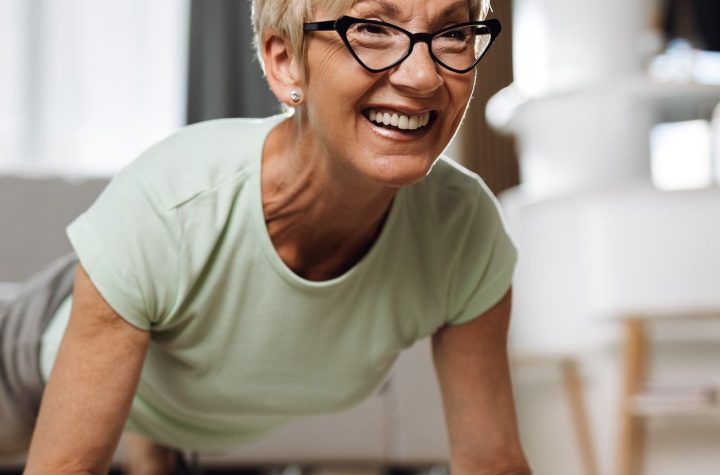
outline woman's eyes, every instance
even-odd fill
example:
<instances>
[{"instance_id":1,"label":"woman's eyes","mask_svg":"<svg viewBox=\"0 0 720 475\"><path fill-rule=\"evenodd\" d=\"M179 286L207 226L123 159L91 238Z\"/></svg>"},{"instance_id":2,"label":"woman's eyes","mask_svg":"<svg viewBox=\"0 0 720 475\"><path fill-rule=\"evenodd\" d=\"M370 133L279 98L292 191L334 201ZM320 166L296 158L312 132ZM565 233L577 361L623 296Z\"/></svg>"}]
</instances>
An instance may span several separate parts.
<instances>
[{"instance_id":1,"label":"woman's eyes","mask_svg":"<svg viewBox=\"0 0 720 475\"><path fill-rule=\"evenodd\" d=\"M352 29L355 32L367 36L389 36L399 33L399 32L387 26L373 23L356 23ZM471 32L466 28L456 28L437 35L439 39L461 42L467 42Z\"/></svg>"},{"instance_id":2,"label":"woman's eyes","mask_svg":"<svg viewBox=\"0 0 720 475\"><path fill-rule=\"evenodd\" d=\"M468 35L467 32L461 29L451 30L441 34L440 37L446 39L456 40L461 41L465 41Z\"/></svg>"},{"instance_id":3,"label":"woman's eyes","mask_svg":"<svg viewBox=\"0 0 720 475\"><path fill-rule=\"evenodd\" d=\"M386 27L381 25L366 23L360 23L356 28L358 32L371 35L384 35L389 34L389 29Z\"/></svg>"}]
</instances>

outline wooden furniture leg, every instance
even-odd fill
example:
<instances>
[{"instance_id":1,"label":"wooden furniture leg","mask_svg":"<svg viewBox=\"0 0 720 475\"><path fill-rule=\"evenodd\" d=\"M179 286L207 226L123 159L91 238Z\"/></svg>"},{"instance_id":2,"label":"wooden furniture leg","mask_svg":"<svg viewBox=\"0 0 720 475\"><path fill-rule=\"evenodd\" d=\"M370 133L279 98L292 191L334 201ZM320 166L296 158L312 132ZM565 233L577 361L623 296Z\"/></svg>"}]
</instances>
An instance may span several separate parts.
<instances>
[{"instance_id":1,"label":"wooden furniture leg","mask_svg":"<svg viewBox=\"0 0 720 475\"><path fill-rule=\"evenodd\" d=\"M598 475L599 472L592 441L592 437L589 425L582 388L582 384L575 359L563 359L561 366L566 391L570 404L571 414L577 437L579 446L582 464L586 475Z\"/></svg>"},{"instance_id":2,"label":"wooden furniture leg","mask_svg":"<svg viewBox=\"0 0 720 475\"><path fill-rule=\"evenodd\" d=\"M641 389L646 377L647 340L643 321L637 318L627 318L624 323L624 340L622 397L620 403L620 414L617 458L617 475L642 475L642 461L644 448L645 424L643 418L633 413L632 403L634 395Z\"/></svg>"}]
</instances>

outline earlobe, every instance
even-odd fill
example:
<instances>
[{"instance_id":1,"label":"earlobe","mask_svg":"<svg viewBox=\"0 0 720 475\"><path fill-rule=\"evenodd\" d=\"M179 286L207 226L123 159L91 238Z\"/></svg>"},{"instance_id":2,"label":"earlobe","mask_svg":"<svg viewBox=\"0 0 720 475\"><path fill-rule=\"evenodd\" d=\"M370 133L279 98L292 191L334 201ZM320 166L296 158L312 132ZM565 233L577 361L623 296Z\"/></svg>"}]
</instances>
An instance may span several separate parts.
<instances>
[{"instance_id":1,"label":"earlobe","mask_svg":"<svg viewBox=\"0 0 720 475\"><path fill-rule=\"evenodd\" d=\"M272 91L280 102L292 107L297 107L302 101L302 79L297 62L287 39L275 33L267 33L263 40L262 47L262 54L267 80Z\"/></svg>"},{"instance_id":2,"label":"earlobe","mask_svg":"<svg viewBox=\"0 0 720 475\"><path fill-rule=\"evenodd\" d=\"M290 98L292 102L298 104L302 100L302 96L300 92L296 90L292 90L290 93Z\"/></svg>"}]
</instances>

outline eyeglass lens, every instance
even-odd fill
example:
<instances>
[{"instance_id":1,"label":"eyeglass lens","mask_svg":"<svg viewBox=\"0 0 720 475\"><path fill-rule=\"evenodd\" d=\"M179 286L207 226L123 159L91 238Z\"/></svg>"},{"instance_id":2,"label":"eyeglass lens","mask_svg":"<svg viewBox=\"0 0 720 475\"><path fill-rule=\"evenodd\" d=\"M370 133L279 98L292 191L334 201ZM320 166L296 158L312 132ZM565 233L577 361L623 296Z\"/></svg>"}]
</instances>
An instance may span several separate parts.
<instances>
[{"instance_id":1,"label":"eyeglass lens","mask_svg":"<svg viewBox=\"0 0 720 475\"><path fill-rule=\"evenodd\" d=\"M381 69L389 67L401 59L407 52L410 46L411 40L407 34L400 30L387 25L380 25L372 23L355 23L349 27L346 33L347 41L359 59L368 67L372 69ZM431 43L432 51L438 61L451 68L458 70L464 70L472 67L483 54L490 44L492 36L490 31L487 27L475 25L467 25L445 31L433 37Z\"/></svg>"}]
</instances>

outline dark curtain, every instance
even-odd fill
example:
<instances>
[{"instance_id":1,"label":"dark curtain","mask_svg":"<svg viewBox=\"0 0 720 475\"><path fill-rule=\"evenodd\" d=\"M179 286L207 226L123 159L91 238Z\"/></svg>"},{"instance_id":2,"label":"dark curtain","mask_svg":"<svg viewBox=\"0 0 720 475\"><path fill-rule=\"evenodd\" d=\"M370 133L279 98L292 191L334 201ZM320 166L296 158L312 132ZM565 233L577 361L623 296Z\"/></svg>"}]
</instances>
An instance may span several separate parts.
<instances>
[{"instance_id":1,"label":"dark curtain","mask_svg":"<svg viewBox=\"0 0 720 475\"><path fill-rule=\"evenodd\" d=\"M250 4L249 0L191 0L189 71L187 113L187 123L193 123L210 119L229 117L263 117L280 112L280 106L268 87L252 46L253 35L251 23Z\"/></svg>"},{"instance_id":2,"label":"dark curtain","mask_svg":"<svg viewBox=\"0 0 720 475\"><path fill-rule=\"evenodd\" d=\"M720 52L720 7L720 1L716 0L665 0L665 33L668 39L682 38L690 41L697 47L706 50Z\"/></svg>"}]
</instances>

